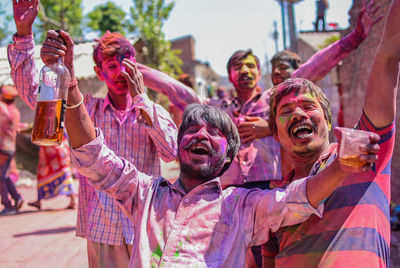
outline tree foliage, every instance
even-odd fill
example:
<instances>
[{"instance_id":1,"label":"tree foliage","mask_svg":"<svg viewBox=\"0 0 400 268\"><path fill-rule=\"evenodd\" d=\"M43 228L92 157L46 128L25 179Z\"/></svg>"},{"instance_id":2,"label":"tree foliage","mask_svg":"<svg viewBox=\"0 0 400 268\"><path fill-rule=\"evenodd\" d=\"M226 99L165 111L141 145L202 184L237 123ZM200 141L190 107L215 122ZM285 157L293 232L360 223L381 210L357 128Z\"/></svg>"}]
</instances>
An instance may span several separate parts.
<instances>
[{"instance_id":1,"label":"tree foliage","mask_svg":"<svg viewBox=\"0 0 400 268\"><path fill-rule=\"evenodd\" d=\"M40 31L42 40L49 29L61 29L69 32L73 38L81 38L82 34L81 26L82 16L82 5L81 7L82 0L41 0L39 8L39 15L40 21L37 26Z\"/></svg>"},{"instance_id":2,"label":"tree foliage","mask_svg":"<svg viewBox=\"0 0 400 268\"><path fill-rule=\"evenodd\" d=\"M11 6L10 2L8 3L0 2L0 19L1 23L0 28L0 44L1 44L9 40L13 32L12 31L10 28L10 24L12 23L12 14L7 13L6 10L8 10L13 7ZM12 7L7 7L10 6Z\"/></svg>"},{"instance_id":3,"label":"tree foliage","mask_svg":"<svg viewBox=\"0 0 400 268\"><path fill-rule=\"evenodd\" d=\"M171 49L171 43L165 39L165 35L162 29L164 22L169 16L174 6L174 1L167 4L165 0L133 0L133 6L130 10L133 21L133 27L130 28L141 38L144 43L144 46L142 50L143 58L143 63L153 67L171 75L175 75L181 73L180 67L182 62L178 56L180 51Z\"/></svg>"},{"instance_id":4,"label":"tree foliage","mask_svg":"<svg viewBox=\"0 0 400 268\"><path fill-rule=\"evenodd\" d=\"M103 35L107 30L111 32L119 32L124 35L126 33L125 29L127 29L130 22L126 20L126 14L121 8L117 6L112 2L108 2L104 4L96 6L88 15L89 21L87 25L90 28L95 31L99 31Z\"/></svg>"}]
</instances>

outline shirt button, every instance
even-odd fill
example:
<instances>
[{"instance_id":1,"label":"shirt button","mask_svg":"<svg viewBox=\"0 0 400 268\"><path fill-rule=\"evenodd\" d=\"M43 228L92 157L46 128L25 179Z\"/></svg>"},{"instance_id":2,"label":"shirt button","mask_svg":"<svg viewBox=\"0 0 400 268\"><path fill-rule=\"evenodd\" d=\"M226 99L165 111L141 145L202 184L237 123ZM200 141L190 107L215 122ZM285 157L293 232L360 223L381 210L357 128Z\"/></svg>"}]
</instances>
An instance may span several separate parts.
<instances>
[{"instance_id":1,"label":"shirt button","mask_svg":"<svg viewBox=\"0 0 400 268\"><path fill-rule=\"evenodd\" d=\"M169 257L165 256L167 257L164 257L164 261L167 262L169 261Z\"/></svg>"},{"instance_id":2,"label":"shirt button","mask_svg":"<svg viewBox=\"0 0 400 268\"><path fill-rule=\"evenodd\" d=\"M184 201L186 203L190 202L189 201L189 199L185 198Z\"/></svg>"},{"instance_id":3,"label":"shirt button","mask_svg":"<svg viewBox=\"0 0 400 268\"><path fill-rule=\"evenodd\" d=\"M180 229L179 228L179 226L175 225L174 228L176 230Z\"/></svg>"}]
</instances>

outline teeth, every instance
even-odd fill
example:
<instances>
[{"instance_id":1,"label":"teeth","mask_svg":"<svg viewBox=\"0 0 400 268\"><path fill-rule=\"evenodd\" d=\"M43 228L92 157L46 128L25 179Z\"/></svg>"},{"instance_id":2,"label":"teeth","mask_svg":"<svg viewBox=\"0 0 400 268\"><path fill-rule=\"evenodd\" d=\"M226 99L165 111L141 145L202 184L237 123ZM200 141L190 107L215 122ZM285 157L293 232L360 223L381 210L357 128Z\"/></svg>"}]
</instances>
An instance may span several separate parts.
<instances>
[{"instance_id":1,"label":"teeth","mask_svg":"<svg viewBox=\"0 0 400 268\"><path fill-rule=\"evenodd\" d=\"M191 151L199 150L203 150L207 153L209 153L209 148L206 146L202 144L196 144L198 145L194 145L191 149Z\"/></svg>"},{"instance_id":2,"label":"teeth","mask_svg":"<svg viewBox=\"0 0 400 268\"><path fill-rule=\"evenodd\" d=\"M295 133L301 130L311 130L311 128L307 125L298 125L300 126L296 126L293 130L293 133Z\"/></svg>"}]
</instances>

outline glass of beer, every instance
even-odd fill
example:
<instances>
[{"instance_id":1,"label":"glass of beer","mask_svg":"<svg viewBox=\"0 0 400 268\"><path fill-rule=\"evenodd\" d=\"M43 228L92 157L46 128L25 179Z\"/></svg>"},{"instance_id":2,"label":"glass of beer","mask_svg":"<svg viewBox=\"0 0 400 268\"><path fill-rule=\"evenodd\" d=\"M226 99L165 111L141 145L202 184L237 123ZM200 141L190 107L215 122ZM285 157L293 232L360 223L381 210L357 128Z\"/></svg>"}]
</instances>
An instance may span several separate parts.
<instances>
[{"instance_id":1,"label":"glass of beer","mask_svg":"<svg viewBox=\"0 0 400 268\"><path fill-rule=\"evenodd\" d=\"M350 167L354 167L355 171L360 170L359 168L365 165L367 163L364 161L360 161L359 156L364 152L361 152L360 147L370 143L370 137L373 133L366 131L353 129L349 128L337 127L335 129L335 135L339 138L338 136L341 135L341 140L339 150L338 148L339 154L339 160L342 164Z\"/></svg>"}]
</instances>

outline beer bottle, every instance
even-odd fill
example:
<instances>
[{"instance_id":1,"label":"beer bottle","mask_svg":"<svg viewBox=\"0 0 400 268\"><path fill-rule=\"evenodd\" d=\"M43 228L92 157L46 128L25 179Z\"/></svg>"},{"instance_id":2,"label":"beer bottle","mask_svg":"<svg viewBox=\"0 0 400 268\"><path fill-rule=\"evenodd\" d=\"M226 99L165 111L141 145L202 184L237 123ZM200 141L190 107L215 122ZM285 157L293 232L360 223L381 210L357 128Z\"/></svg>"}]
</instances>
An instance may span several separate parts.
<instances>
[{"instance_id":1,"label":"beer bottle","mask_svg":"<svg viewBox=\"0 0 400 268\"><path fill-rule=\"evenodd\" d=\"M63 63L61 56L56 63L43 66L40 72L40 79L37 95L37 99L31 139L33 143L42 146L49 146L60 145L62 141L64 124L65 110L69 83L71 78L68 70Z\"/></svg>"}]
</instances>

